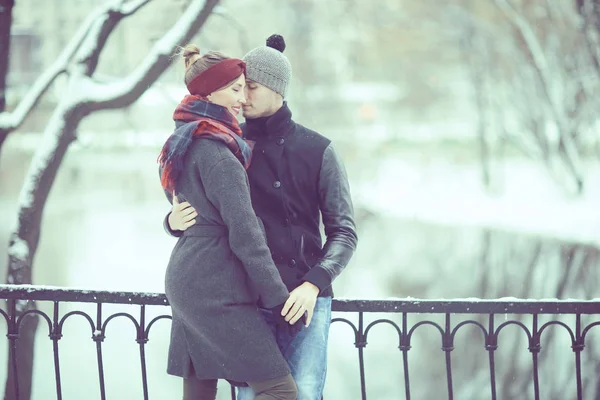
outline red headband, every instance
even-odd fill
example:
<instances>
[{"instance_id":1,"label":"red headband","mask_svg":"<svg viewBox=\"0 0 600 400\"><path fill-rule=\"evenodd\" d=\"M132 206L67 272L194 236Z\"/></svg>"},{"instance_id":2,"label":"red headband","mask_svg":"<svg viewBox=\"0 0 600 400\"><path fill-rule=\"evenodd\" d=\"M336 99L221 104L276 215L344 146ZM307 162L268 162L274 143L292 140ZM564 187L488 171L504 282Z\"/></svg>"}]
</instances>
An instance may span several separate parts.
<instances>
[{"instance_id":1,"label":"red headband","mask_svg":"<svg viewBox=\"0 0 600 400\"><path fill-rule=\"evenodd\" d=\"M219 62L200 73L186 86L192 95L206 96L223 87L237 78L246 71L246 64L240 59L231 58Z\"/></svg>"}]
</instances>

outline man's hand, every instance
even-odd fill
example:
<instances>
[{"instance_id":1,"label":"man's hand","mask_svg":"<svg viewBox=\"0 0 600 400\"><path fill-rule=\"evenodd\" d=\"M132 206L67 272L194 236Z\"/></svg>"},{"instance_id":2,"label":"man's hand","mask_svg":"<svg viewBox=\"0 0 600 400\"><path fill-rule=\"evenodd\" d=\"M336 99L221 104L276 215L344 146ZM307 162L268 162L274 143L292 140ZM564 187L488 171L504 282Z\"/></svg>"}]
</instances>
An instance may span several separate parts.
<instances>
[{"instance_id":1,"label":"man's hand","mask_svg":"<svg viewBox=\"0 0 600 400\"><path fill-rule=\"evenodd\" d=\"M195 209L187 202L179 203L177 196L173 193L173 205L171 213L169 214L168 221L169 227L173 230L185 231L188 228L196 223L195 217L198 215Z\"/></svg>"},{"instance_id":2,"label":"man's hand","mask_svg":"<svg viewBox=\"0 0 600 400\"><path fill-rule=\"evenodd\" d=\"M319 292L319 288L315 285L309 282L304 282L290 293L290 296L284 305L281 314L290 324L294 324L306 313L307 315L305 325L307 327L309 326L313 315L314 309Z\"/></svg>"}]
</instances>

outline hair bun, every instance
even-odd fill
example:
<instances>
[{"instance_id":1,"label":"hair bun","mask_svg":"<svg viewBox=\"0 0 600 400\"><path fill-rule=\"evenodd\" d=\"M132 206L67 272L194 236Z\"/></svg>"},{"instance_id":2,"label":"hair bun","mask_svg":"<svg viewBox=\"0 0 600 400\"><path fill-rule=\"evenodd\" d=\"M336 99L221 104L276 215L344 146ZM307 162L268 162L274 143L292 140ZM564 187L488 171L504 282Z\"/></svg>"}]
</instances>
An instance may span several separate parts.
<instances>
[{"instance_id":1,"label":"hair bun","mask_svg":"<svg viewBox=\"0 0 600 400\"><path fill-rule=\"evenodd\" d=\"M281 35L277 34L272 34L266 41L266 46L269 47L273 48L283 53L286 47L286 44L284 39Z\"/></svg>"},{"instance_id":2,"label":"hair bun","mask_svg":"<svg viewBox=\"0 0 600 400\"><path fill-rule=\"evenodd\" d=\"M188 44L183 48L183 52L182 55L185 61L185 67L187 68L192 64L199 58L200 58L200 48L197 46L193 44Z\"/></svg>"}]
</instances>

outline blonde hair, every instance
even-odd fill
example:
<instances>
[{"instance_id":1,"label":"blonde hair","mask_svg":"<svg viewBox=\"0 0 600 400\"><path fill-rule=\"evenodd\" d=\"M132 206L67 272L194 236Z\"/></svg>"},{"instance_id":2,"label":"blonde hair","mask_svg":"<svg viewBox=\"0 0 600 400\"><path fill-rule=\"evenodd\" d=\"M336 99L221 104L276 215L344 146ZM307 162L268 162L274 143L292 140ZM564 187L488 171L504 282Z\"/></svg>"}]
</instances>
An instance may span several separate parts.
<instances>
[{"instance_id":1,"label":"blonde hair","mask_svg":"<svg viewBox=\"0 0 600 400\"><path fill-rule=\"evenodd\" d=\"M202 72L214 65L222 61L230 58L219 52L215 51L209 51L201 56L199 47L193 44L189 44L182 48L182 57L184 58L185 68L185 74L184 81L186 85Z\"/></svg>"}]
</instances>

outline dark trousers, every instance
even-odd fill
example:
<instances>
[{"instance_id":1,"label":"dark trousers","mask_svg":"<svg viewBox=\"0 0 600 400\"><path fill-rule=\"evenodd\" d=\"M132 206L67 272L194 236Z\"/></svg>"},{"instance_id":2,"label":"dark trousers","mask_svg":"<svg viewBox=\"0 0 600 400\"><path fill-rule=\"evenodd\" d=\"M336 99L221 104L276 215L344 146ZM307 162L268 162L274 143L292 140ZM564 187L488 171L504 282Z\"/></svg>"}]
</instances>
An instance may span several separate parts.
<instances>
[{"instance_id":1,"label":"dark trousers","mask_svg":"<svg viewBox=\"0 0 600 400\"><path fill-rule=\"evenodd\" d=\"M291 373L283 377L259 382L248 382L248 384L253 390L256 395L255 400L296 400L298 393L296 385L291 375ZM199 379L195 378L195 372L192 371L190 378L184 379L183 386L183 400L215 400L217 391L217 379Z\"/></svg>"}]
</instances>

